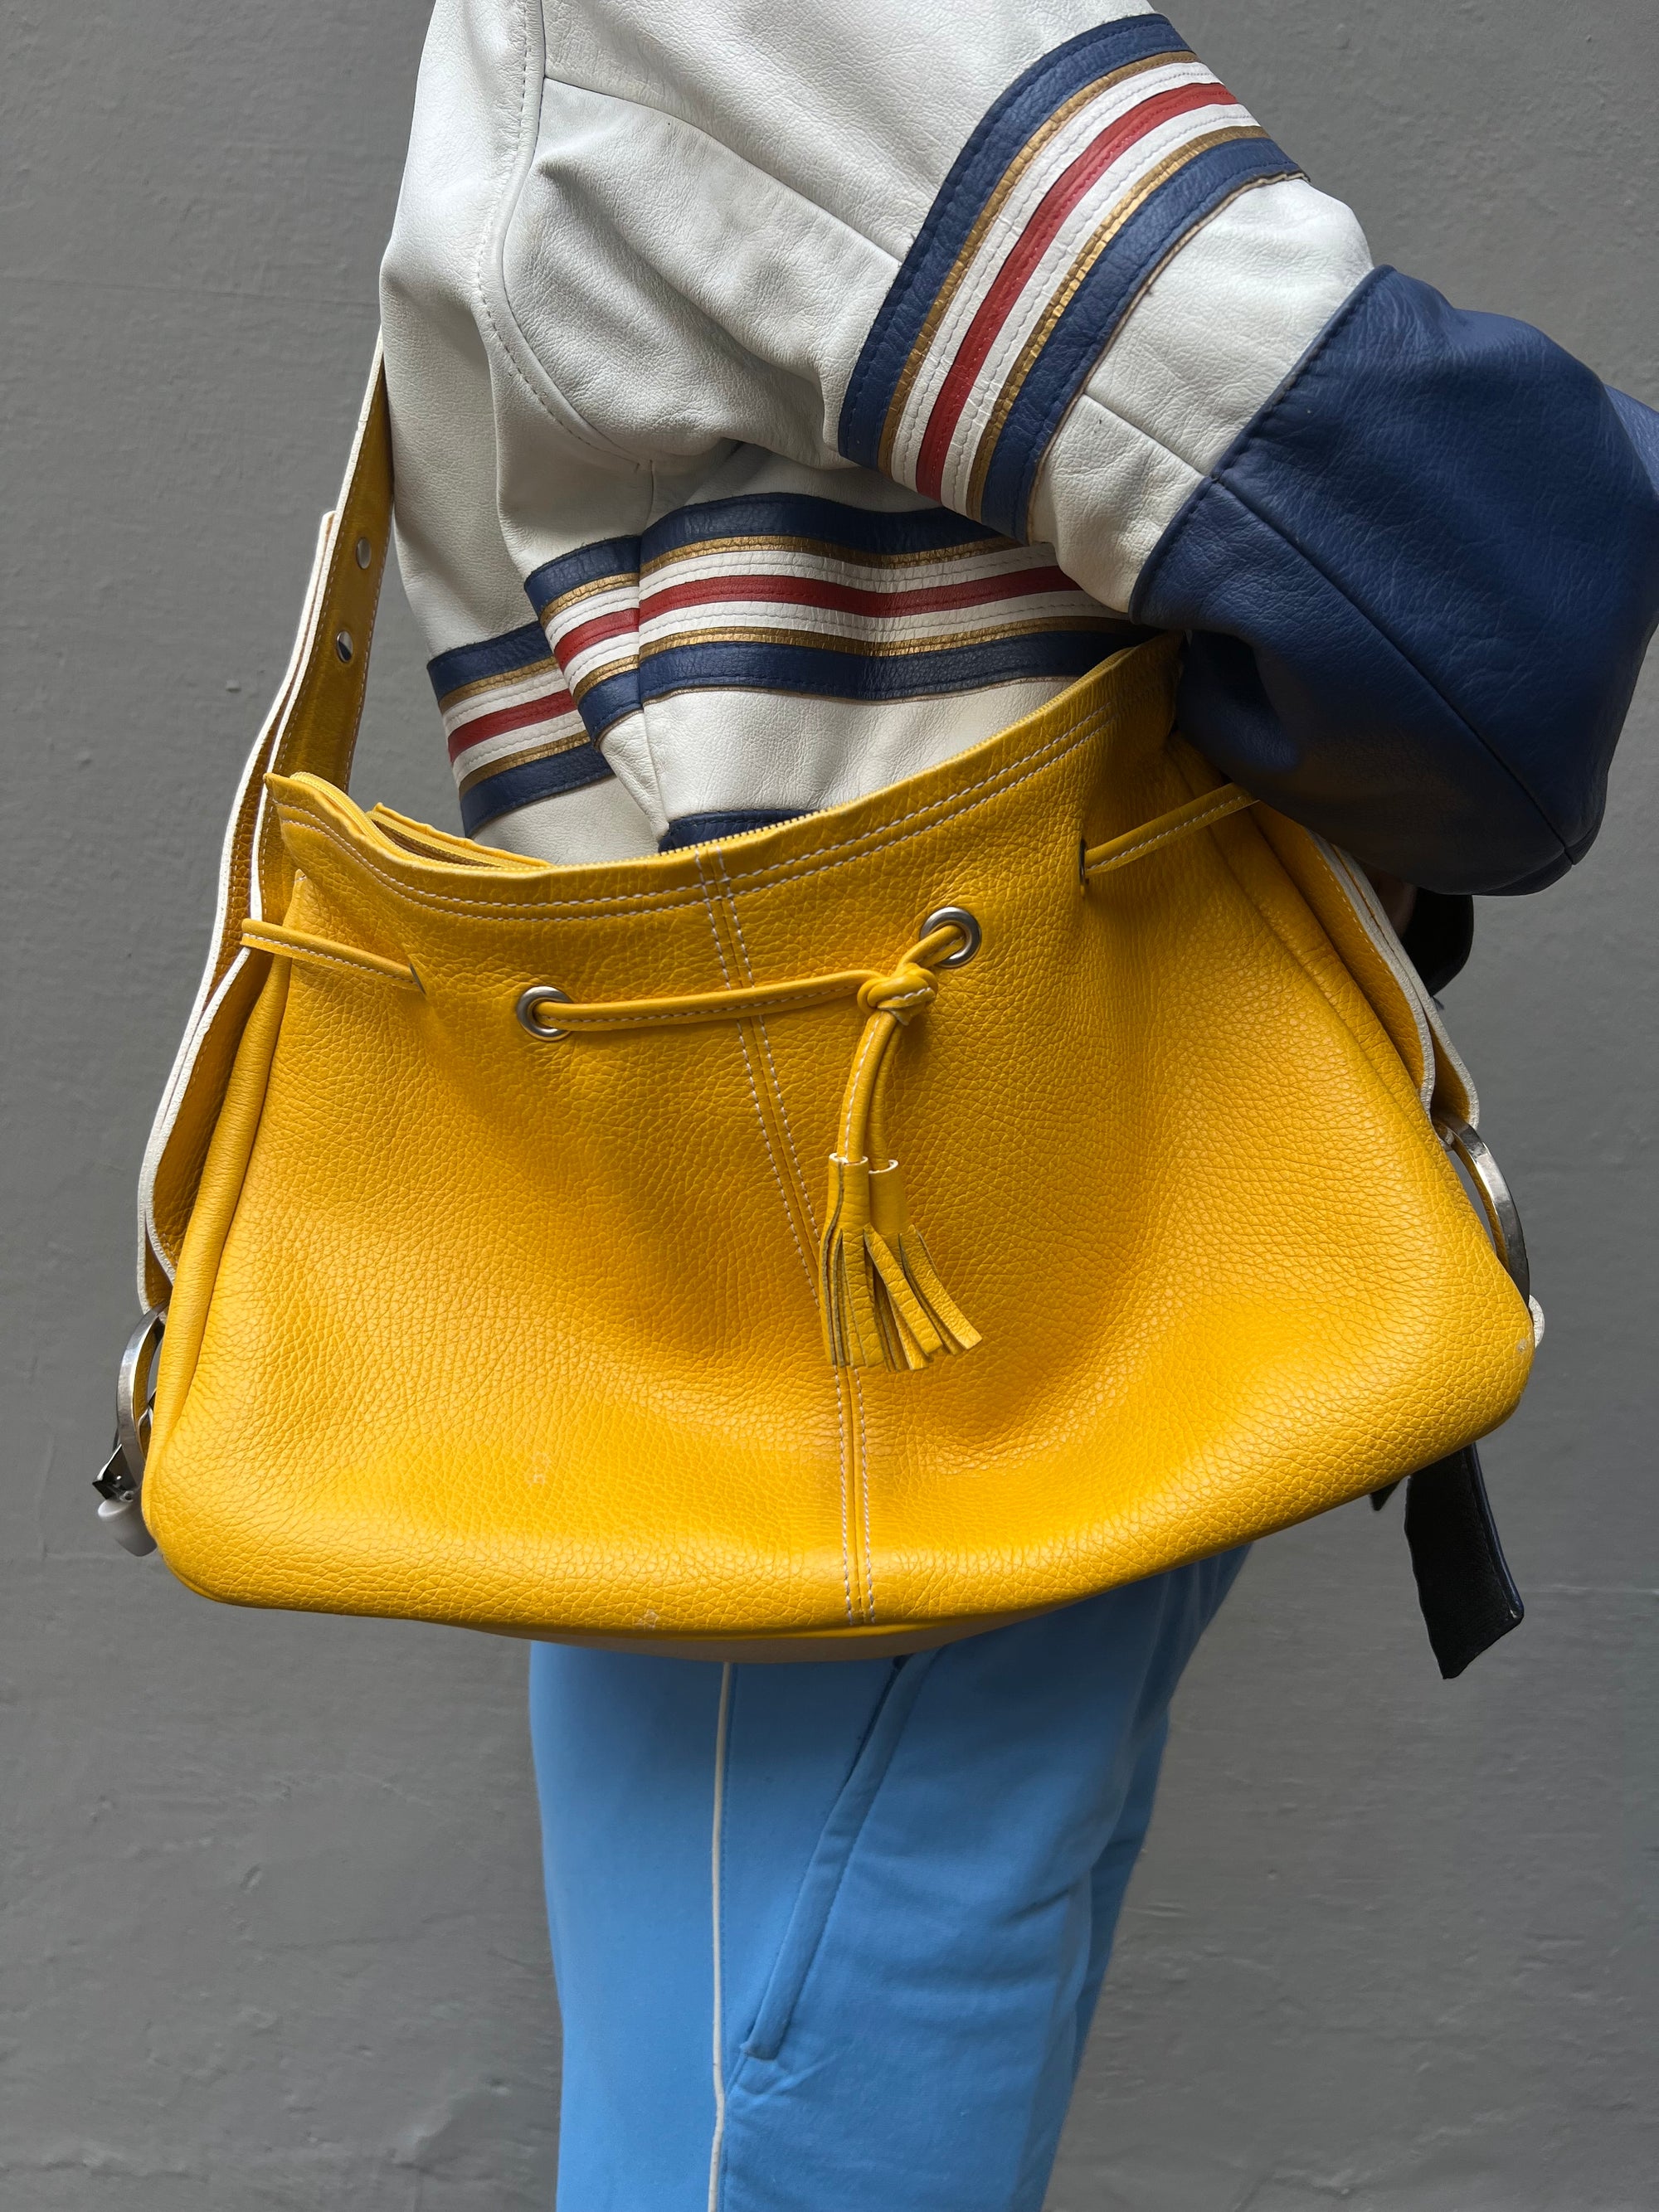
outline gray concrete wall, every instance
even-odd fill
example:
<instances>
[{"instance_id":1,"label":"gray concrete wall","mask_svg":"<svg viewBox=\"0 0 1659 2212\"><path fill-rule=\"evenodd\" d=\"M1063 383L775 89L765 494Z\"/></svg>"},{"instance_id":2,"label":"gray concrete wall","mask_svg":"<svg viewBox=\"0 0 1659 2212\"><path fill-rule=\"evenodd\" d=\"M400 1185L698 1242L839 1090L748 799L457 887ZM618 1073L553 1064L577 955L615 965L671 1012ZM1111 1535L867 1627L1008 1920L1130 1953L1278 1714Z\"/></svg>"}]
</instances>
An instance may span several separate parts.
<instances>
[{"instance_id":1,"label":"gray concrete wall","mask_svg":"<svg viewBox=\"0 0 1659 2212\"><path fill-rule=\"evenodd\" d=\"M550 2201L556 2060L515 1647L435 1630L218 1612L100 1541L85 1484L108 1438L111 1360L130 1320L130 1199L143 1131L194 982L223 804L289 638L317 514L331 496L374 325L374 264L392 210L423 13L413 0L131 0L122 9L10 0L0 34L3 127L4 711L4 1413L0 1443L0 2212L246 2212L282 2204L373 2212L515 2212ZM1488 1097L1488 1126L1522 1192L1551 1330L1534 1392L1488 1457L1529 1621L1459 1685L1440 1685L1417 1626L1399 1529L1357 1508L1261 1548L1183 1692L1166 1789L1052 2194L1066 2212L1626 2212L1657 2205L1655 1682L1659 1595L1651 1470L1656 1382L1655 904L1659 683L1650 678L1616 775L1609 827L1589 866L1538 902L1485 905L1478 953L1449 1009ZM1355 201L1379 252L1474 304L1532 316L1629 389L1659 402L1657 13L1642 0L1405 0L1345 13L1325 0L1186 0L1182 26L1320 181ZM394 603L378 659L359 787L445 819L452 802L412 631Z\"/></svg>"}]
</instances>

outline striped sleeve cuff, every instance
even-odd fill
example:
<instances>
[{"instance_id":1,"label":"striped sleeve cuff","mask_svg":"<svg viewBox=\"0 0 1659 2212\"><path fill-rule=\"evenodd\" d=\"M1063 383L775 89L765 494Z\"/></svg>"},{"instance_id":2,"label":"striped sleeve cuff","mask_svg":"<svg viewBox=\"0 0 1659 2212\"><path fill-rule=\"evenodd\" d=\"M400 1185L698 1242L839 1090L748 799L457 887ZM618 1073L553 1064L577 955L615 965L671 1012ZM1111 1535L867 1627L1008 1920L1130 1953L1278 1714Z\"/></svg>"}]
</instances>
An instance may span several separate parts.
<instances>
[{"instance_id":1,"label":"striped sleeve cuff","mask_svg":"<svg viewBox=\"0 0 1659 2212\"><path fill-rule=\"evenodd\" d=\"M428 666L446 730L449 755L459 790L464 828L469 836L509 811L608 778L612 772L594 744L540 626L534 624L439 654Z\"/></svg>"},{"instance_id":2,"label":"striped sleeve cuff","mask_svg":"<svg viewBox=\"0 0 1659 2212\"><path fill-rule=\"evenodd\" d=\"M1246 189L1298 174L1297 167L1159 15L1138 15L1101 25L1062 45L1027 70L993 103L947 175L871 328L848 388L838 425L841 452L1012 538L1027 539L1037 477L1062 419L1152 279L1194 231Z\"/></svg>"}]
</instances>

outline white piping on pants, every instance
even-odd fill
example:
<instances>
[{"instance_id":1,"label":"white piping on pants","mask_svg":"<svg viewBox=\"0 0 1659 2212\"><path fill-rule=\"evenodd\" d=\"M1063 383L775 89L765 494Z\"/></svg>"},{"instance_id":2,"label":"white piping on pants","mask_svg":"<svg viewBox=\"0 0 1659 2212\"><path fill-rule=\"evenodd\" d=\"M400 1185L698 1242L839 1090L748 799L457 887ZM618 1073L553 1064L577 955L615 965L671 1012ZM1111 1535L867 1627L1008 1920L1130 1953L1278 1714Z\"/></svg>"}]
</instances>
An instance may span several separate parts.
<instances>
[{"instance_id":1,"label":"white piping on pants","mask_svg":"<svg viewBox=\"0 0 1659 2212\"><path fill-rule=\"evenodd\" d=\"M721 2161L726 2122L726 2087L724 2076L721 1932L721 1883L724 1802L733 1667L730 1662L723 1663L715 1741L711 1844L712 1970L712 2057L715 2119L711 2150L708 2203L708 2212L718 2212Z\"/></svg>"}]
</instances>

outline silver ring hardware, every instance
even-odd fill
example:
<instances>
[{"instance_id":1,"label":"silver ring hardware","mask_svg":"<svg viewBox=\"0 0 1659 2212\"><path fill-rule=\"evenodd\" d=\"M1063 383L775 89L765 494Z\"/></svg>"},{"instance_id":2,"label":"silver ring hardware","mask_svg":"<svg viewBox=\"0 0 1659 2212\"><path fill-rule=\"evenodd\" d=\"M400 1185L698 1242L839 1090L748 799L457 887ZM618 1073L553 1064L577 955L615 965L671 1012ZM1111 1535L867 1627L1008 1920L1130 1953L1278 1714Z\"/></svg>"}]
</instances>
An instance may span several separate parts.
<instances>
[{"instance_id":1,"label":"silver ring hardware","mask_svg":"<svg viewBox=\"0 0 1659 2212\"><path fill-rule=\"evenodd\" d=\"M355 642L349 631L343 629L337 634L334 642L337 655L342 663L349 664L355 655Z\"/></svg>"},{"instance_id":2,"label":"silver ring hardware","mask_svg":"<svg viewBox=\"0 0 1659 2212\"><path fill-rule=\"evenodd\" d=\"M568 1037L571 1032L546 1023L539 1018L538 1010L550 1002L569 1004L569 995L556 986L544 983L531 986L520 995L515 1010L518 1021L533 1036L543 1041L555 1041Z\"/></svg>"},{"instance_id":3,"label":"silver ring hardware","mask_svg":"<svg viewBox=\"0 0 1659 2212\"><path fill-rule=\"evenodd\" d=\"M1437 1119L1436 1127L1443 1144L1462 1164L1475 1188L1497 1255L1521 1296L1530 1303L1529 1263L1519 1212L1506 1180L1485 1139L1469 1125L1452 1116Z\"/></svg>"},{"instance_id":4,"label":"silver ring hardware","mask_svg":"<svg viewBox=\"0 0 1659 2212\"><path fill-rule=\"evenodd\" d=\"M126 1551L142 1558L157 1548L143 1522L139 1502L151 1430L158 1359L166 1323L165 1309L148 1310L133 1331L124 1351L118 1373L116 1435L112 1452L93 1483L100 1496L99 1518Z\"/></svg>"},{"instance_id":5,"label":"silver ring hardware","mask_svg":"<svg viewBox=\"0 0 1659 2212\"><path fill-rule=\"evenodd\" d=\"M117 1372L117 1441L131 1474L134 1492L142 1483L149 1437L159 1355L166 1325L166 1310L157 1308L147 1312L131 1334Z\"/></svg>"},{"instance_id":6,"label":"silver ring hardware","mask_svg":"<svg viewBox=\"0 0 1659 2212\"><path fill-rule=\"evenodd\" d=\"M932 963L938 969L956 969L966 964L975 957L983 943L981 924L971 913L958 906L946 905L931 911L920 924L919 940L945 927L954 927L964 939L959 949Z\"/></svg>"},{"instance_id":7,"label":"silver ring hardware","mask_svg":"<svg viewBox=\"0 0 1659 2212\"><path fill-rule=\"evenodd\" d=\"M367 571L370 567L374 555L373 544L367 536L360 536L356 541L354 551L356 564L361 570Z\"/></svg>"}]
</instances>

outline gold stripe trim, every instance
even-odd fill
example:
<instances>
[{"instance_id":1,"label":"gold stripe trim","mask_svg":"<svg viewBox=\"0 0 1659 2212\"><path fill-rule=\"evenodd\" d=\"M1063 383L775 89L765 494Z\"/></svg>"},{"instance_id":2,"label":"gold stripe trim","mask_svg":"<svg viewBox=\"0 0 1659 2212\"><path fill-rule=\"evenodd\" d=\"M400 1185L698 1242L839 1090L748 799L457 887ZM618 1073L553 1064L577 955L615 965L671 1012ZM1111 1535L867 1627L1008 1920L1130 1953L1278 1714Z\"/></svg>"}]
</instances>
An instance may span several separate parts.
<instances>
[{"instance_id":1,"label":"gold stripe trim","mask_svg":"<svg viewBox=\"0 0 1659 2212\"><path fill-rule=\"evenodd\" d=\"M1124 306L1117 324L1120 330L1148 290L1171 260L1183 248L1194 233L1188 231L1174 239L1156 264L1148 270ZM1243 179L1203 218L1206 223L1245 194L1276 183L1306 179L1305 171L1282 171ZM1035 479L1025 514L1028 523L1036 498Z\"/></svg>"},{"instance_id":2,"label":"gold stripe trim","mask_svg":"<svg viewBox=\"0 0 1659 2212\"><path fill-rule=\"evenodd\" d=\"M463 778L458 779L458 791L463 797L478 783L510 769L517 768L575 749L590 741L586 727L580 731L498 758L469 771Z\"/></svg>"},{"instance_id":3,"label":"gold stripe trim","mask_svg":"<svg viewBox=\"0 0 1659 2212\"><path fill-rule=\"evenodd\" d=\"M830 632L732 625L679 633L665 641L641 647L640 660L694 646L732 642L807 647L876 658L914 657L920 654L1028 635L1066 632L1100 633L1127 628L1121 618L1103 614L1095 617L1038 618L988 629L967 629L888 641L843 637Z\"/></svg>"},{"instance_id":4,"label":"gold stripe trim","mask_svg":"<svg viewBox=\"0 0 1659 2212\"><path fill-rule=\"evenodd\" d=\"M550 653L544 659L525 665L520 669L481 678L444 694L439 702L441 710L446 712L458 703L512 684L547 674L561 676L557 662Z\"/></svg>"},{"instance_id":5,"label":"gold stripe trim","mask_svg":"<svg viewBox=\"0 0 1659 2212\"><path fill-rule=\"evenodd\" d=\"M1113 239L1157 190L1189 163L1220 145L1250 139L1267 139L1267 132L1255 124L1224 127L1183 144L1164 157L1129 194L1113 206L1073 261L1066 278L1017 358L982 430L975 453L965 505L969 514L976 515L997 441L1028 375L1079 287Z\"/></svg>"},{"instance_id":6,"label":"gold stripe trim","mask_svg":"<svg viewBox=\"0 0 1659 2212\"><path fill-rule=\"evenodd\" d=\"M843 547L829 541L806 538L757 533L704 541L655 556L641 568L641 579L677 563L722 552L802 552L850 566L871 568L910 568L926 564L981 560L989 555L1030 551L1012 538L1000 536L929 551L885 554ZM930 514L937 510L922 508L919 513Z\"/></svg>"},{"instance_id":7,"label":"gold stripe trim","mask_svg":"<svg viewBox=\"0 0 1659 2212\"><path fill-rule=\"evenodd\" d=\"M632 643L625 653L611 659L598 668L569 683L573 700L578 706L594 686L615 676L636 667L639 656L637 643Z\"/></svg>"},{"instance_id":8,"label":"gold stripe trim","mask_svg":"<svg viewBox=\"0 0 1659 2212\"><path fill-rule=\"evenodd\" d=\"M544 629L549 621L566 609L592 597L637 582L638 570L617 571L576 587L546 602L538 610L538 618Z\"/></svg>"},{"instance_id":9,"label":"gold stripe trim","mask_svg":"<svg viewBox=\"0 0 1659 2212\"><path fill-rule=\"evenodd\" d=\"M878 459L878 469L890 476L892 452L908 398L939 325L974 262L982 243L1026 169L1075 114L1115 87L1150 70L1198 59L1188 49L1146 57L1088 83L1057 108L1014 157L975 221L957 258L937 295L902 372L884 421Z\"/></svg>"}]
</instances>

